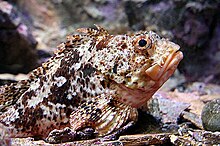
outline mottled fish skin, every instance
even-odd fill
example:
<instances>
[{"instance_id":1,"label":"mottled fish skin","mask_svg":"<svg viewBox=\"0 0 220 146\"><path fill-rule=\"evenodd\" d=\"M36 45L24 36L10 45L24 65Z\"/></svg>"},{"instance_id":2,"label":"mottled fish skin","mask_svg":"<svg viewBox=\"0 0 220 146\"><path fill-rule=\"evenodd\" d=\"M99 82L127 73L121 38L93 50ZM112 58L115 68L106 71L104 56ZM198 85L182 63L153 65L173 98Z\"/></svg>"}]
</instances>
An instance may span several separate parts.
<instances>
[{"instance_id":1,"label":"mottled fish skin","mask_svg":"<svg viewBox=\"0 0 220 146\"><path fill-rule=\"evenodd\" d=\"M77 30L81 33L67 37L67 41L59 45L55 55L36 69L30 73L29 79L0 87L0 122L8 128L12 137L20 137L37 136L45 139L51 131L55 129L61 129L68 127L76 131L87 127L91 127L95 129L99 136L107 135L119 129L128 122L137 120L137 109L147 102L163 83L172 75L183 56L179 50L179 46L159 36L153 32L140 32L130 35L111 35L105 30L97 25L97 30L89 28L81 28Z\"/></svg>"}]
</instances>

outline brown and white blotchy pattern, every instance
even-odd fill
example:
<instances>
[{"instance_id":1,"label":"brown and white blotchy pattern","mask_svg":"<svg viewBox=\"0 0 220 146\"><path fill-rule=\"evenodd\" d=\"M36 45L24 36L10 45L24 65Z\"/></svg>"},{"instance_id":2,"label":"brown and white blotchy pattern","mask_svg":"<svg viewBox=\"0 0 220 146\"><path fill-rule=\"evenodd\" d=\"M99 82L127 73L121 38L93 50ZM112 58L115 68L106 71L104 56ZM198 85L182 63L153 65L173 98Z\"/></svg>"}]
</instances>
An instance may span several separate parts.
<instances>
[{"instance_id":1,"label":"brown and white blotchy pattern","mask_svg":"<svg viewBox=\"0 0 220 146\"><path fill-rule=\"evenodd\" d=\"M97 136L105 136L111 134L118 134L125 130L137 120L137 109L143 105L173 73L177 67L183 56L179 50L179 46L165 39L161 38L156 34L152 32L139 32L132 35L111 35L101 27L97 26L98 29L82 28L77 30L81 33L72 36L68 36L66 42L59 45L55 55L36 69L30 73L29 79L0 87L0 122L8 128L11 137L26 137L30 136L44 138L53 143L74 140L90 138L89 129Z\"/></svg>"}]
</instances>

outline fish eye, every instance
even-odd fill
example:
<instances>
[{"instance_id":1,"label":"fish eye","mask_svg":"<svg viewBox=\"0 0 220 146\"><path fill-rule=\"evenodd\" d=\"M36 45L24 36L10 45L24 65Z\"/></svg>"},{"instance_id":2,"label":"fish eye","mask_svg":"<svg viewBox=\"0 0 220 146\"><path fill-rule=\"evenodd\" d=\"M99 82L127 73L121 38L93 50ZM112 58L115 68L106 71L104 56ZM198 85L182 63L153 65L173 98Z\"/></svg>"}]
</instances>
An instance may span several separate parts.
<instances>
[{"instance_id":1,"label":"fish eye","mask_svg":"<svg viewBox=\"0 0 220 146\"><path fill-rule=\"evenodd\" d=\"M140 47L144 47L147 43L147 41L143 39L141 39L141 41L140 39L138 43Z\"/></svg>"}]
</instances>

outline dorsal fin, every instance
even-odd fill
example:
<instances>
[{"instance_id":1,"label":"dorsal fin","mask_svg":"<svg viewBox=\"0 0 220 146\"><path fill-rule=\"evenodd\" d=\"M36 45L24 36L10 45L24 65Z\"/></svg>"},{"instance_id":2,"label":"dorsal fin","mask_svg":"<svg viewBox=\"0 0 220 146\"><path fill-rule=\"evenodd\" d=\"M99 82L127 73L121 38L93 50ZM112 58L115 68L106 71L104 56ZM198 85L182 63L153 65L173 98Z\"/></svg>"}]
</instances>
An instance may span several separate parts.
<instances>
[{"instance_id":1,"label":"dorsal fin","mask_svg":"<svg viewBox=\"0 0 220 146\"><path fill-rule=\"evenodd\" d=\"M77 31L83 33L85 33L89 35L97 37L98 36L107 36L110 34L106 31L108 30L106 30L102 27L98 25L94 24L95 25L97 29L89 28L80 28L75 31Z\"/></svg>"}]
</instances>

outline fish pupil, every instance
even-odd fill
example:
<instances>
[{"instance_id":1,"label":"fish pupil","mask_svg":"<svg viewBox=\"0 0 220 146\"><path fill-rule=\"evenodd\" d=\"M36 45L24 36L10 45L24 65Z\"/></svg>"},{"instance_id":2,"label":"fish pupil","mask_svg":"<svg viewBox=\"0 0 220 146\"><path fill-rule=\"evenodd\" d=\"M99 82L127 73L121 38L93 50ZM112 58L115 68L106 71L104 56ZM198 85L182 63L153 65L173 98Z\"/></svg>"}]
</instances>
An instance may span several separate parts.
<instances>
[{"instance_id":1,"label":"fish pupil","mask_svg":"<svg viewBox=\"0 0 220 146\"><path fill-rule=\"evenodd\" d=\"M139 42L139 45L140 47L144 47L147 43L147 41L143 39L142 38Z\"/></svg>"}]
</instances>

